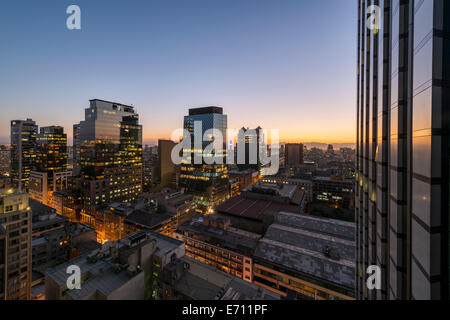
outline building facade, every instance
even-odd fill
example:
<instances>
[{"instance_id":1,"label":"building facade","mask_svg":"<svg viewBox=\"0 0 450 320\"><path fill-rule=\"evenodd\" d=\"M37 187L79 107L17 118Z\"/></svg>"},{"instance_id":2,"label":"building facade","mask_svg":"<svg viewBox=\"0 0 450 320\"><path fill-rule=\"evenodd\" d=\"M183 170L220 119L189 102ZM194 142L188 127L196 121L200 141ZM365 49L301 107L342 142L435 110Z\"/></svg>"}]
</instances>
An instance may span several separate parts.
<instances>
[{"instance_id":1,"label":"building facade","mask_svg":"<svg viewBox=\"0 0 450 320\"><path fill-rule=\"evenodd\" d=\"M28 200L28 194L24 192L15 192L11 190L5 191L3 189L0 193L0 282L0 299L9 300L29 300L31 296L32 255L31 250L32 218Z\"/></svg>"},{"instance_id":2,"label":"building facade","mask_svg":"<svg viewBox=\"0 0 450 320\"><path fill-rule=\"evenodd\" d=\"M172 151L176 144L170 140L159 140L158 143L158 179L160 183L160 187L164 188L171 187L176 187L176 167L172 160L171 155Z\"/></svg>"},{"instance_id":3,"label":"building facade","mask_svg":"<svg viewBox=\"0 0 450 320\"><path fill-rule=\"evenodd\" d=\"M10 175L11 167L11 153L9 147L5 145L0 145L0 175L2 176L6 175Z\"/></svg>"},{"instance_id":4,"label":"building facade","mask_svg":"<svg viewBox=\"0 0 450 320\"><path fill-rule=\"evenodd\" d=\"M80 124L77 124L73 125L73 175L77 177L80 173L80 160L81 162L80 155Z\"/></svg>"},{"instance_id":5,"label":"building facade","mask_svg":"<svg viewBox=\"0 0 450 320\"><path fill-rule=\"evenodd\" d=\"M443 0L359 0L358 5L357 136L356 191L357 249L357 297L361 299L449 299L449 158L450 52L450 2ZM382 290L368 290L366 286L367 268L372 265L381 266L382 280ZM379 11L379 24L372 17Z\"/></svg>"},{"instance_id":6,"label":"building facade","mask_svg":"<svg viewBox=\"0 0 450 320\"><path fill-rule=\"evenodd\" d=\"M175 239L185 242L186 251L186 255L197 260L210 265L222 271L249 282L253 282L253 253L261 236L253 233L230 227L230 220L212 215L201 219L203 221L193 220L185 223L177 228L173 235Z\"/></svg>"},{"instance_id":7,"label":"building facade","mask_svg":"<svg viewBox=\"0 0 450 320\"><path fill-rule=\"evenodd\" d=\"M139 123L139 117L132 106L95 99L90 101L90 107L85 110L85 120L80 122L79 129L80 163L80 180L81 198L85 213L91 214L95 207L110 201L133 201L142 191L142 127Z\"/></svg>"},{"instance_id":8,"label":"building facade","mask_svg":"<svg viewBox=\"0 0 450 320\"><path fill-rule=\"evenodd\" d=\"M11 121L11 172L12 182L14 187L20 189L28 187L28 181L30 173L34 168L36 157L36 139L38 127L32 119L28 119L26 120L15 120Z\"/></svg>"},{"instance_id":9,"label":"building facade","mask_svg":"<svg viewBox=\"0 0 450 320\"><path fill-rule=\"evenodd\" d=\"M36 161L34 166L34 170L30 172L29 181L29 188L30 198L47 205L51 205L53 192L68 188L68 179L72 176L72 172L67 170L67 136L64 132L64 128L57 126L51 126L49 127L41 127L40 132L37 136L36 143Z\"/></svg>"},{"instance_id":10,"label":"building facade","mask_svg":"<svg viewBox=\"0 0 450 320\"><path fill-rule=\"evenodd\" d=\"M288 168L294 168L303 165L304 159L304 145L302 144L286 144L284 149L285 155L285 166Z\"/></svg>"},{"instance_id":11,"label":"building facade","mask_svg":"<svg viewBox=\"0 0 450 320\"><path fill-rule=\"evenodd\" d=\"M226 151L227 115L223 115L223 109L218 107L204 107L206 108L189 109L189 115L184 117L184 129L189 133L189 137L184 137L183 151L189 155L188 160L180 165L180 186L186 188L187 193L192 193L200 211L204 213L212 212L213 208L227 198L228 194L228 170L225 163ZM222 152L223 160L223 164L209 164L205 162L203 158L201 164L195 164L195 157L199 157L203 155L204 150L213 140L203 141L203 137L207 130L217 129L223 134L223 147ZM201 124L201 130L196 138L194 137L195 123ZM196 150L195 138L202 141ZM189 139L191 143L188 143Z\"/></svg>"},{"instance_id":12,"label":"building facade","mask_svg":"<svg viewBox=\"0 0 450 320\"><path fill-rule=\"evenodd\" d=\"M253 283L279 294L289 299L340 300L354 300L355 273L355 223L315 217L308 215L281 212L275 215L274 220L267 230L263 238L259 241L253 256Z\"/></svg>"}]
</instances>

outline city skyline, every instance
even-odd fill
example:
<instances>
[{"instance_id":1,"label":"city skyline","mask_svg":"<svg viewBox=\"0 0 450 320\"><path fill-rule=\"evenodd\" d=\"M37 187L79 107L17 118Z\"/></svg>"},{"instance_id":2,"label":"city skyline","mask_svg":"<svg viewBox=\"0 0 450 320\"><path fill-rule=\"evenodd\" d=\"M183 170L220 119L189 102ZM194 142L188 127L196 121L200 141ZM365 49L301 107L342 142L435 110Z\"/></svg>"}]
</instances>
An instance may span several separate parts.
<instances>
[{"instance_id":1,"label":"city skyline","mask_svg":"<svg viewBox=\"0 0 450 320\"><path fill-rule=\"evenodd\" d=\"M324 0L312 2L303 1L267 2L261 5L253 0L244 4L232 1L226 4L198 1L188 4L177 1L176 6L153 2L136 2L131 8L119 4L79 2L82 12L82 30L70 31L65 28L65 3L28 4L26 9L6 3L8 15L0 18L5 28L14 26L13 31L5 35L10 46L0 54L2 66L7 71L0 76L0 85L2 97L0 143L9 143L9 120L32 118L41 126L58 125L64 127L72 144L72 125L83 118L82 110L88 106L88 100L97 98L134 105L142 118L144 144L151 144L170 137L172 131L182 127L182 118L186 109L211 105L222 106L230 116L229 128L258 127L280 129L280 141L288 142L352 143L355 139L354 90L356 83L354 77L356 51L352 48L356 37L354 23L356 4L345 1L337 3ZM32 59L22 54L27 50L33 50ZM333 28L336 18L341 21L339 28ZM120 15L124 15L127 25L121 22ZM136 14L136 19L128 19L131 13ZM322 19L312 19L316 15Z\"/></svg>"}]
</instances>

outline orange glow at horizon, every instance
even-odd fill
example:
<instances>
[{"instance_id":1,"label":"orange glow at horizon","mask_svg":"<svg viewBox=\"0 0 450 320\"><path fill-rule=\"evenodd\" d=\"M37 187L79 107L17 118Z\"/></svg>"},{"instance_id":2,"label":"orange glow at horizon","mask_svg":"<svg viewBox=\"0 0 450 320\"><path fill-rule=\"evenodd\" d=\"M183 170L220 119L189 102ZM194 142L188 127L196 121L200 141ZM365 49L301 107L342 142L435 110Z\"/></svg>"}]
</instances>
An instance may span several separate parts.
<instances>
[{"instance_id":1,"label":"orange glow at horizon","mask_svg":"<svg viewBox=\"0 0 450 320\"><path fill-rule=\"evenodd\" d=\"M296 134L292 132L284 132L280 130L279 137L280 143L313 143L311 142L320 143L350 143L356 143L356 137L355 133L351 130L338 132L331 132L331 130L325 132L321 132L321 134L314 133L308 134ZM149 134L144 134L143 139L144 143L149 141L154 142L161 140L170 140L171 136L171 133L153 133ZM268 134L270 135L270 130L268 130Z\"/></svg>"}]
</instances>

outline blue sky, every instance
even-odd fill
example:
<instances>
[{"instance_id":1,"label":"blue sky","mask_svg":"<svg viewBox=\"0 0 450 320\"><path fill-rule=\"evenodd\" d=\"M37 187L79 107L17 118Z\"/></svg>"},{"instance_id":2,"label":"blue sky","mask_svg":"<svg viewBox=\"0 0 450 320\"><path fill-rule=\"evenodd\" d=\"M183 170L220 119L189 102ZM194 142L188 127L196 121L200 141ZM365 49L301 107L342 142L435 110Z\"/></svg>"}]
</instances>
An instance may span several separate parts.
<instances>
[{"instance_id":1,"label":"blue sky","mask_svg":"<svg viewBox=\"0 0 450 320\"><path fill-rule=\"evenodd\" d=\"M62 124L71 138L73 124L82 120L89 99L98 98L134 105L140 115L146 141L169 137L172 131L180 127L188 108L209 105L223 106L231 128L250 127L278 128L283 140L309 142L313 141L350 142L354 139L356 83L356 0L180 0L78 1L52 0L30 1L17 0L0 2L0 36L2 43L0 50L0 144L9 142L9 120L32 118L41 126ZM81 7L81 30L67 30L66 25L66 7L75 3Z\"/></svg>"}]
</instances>

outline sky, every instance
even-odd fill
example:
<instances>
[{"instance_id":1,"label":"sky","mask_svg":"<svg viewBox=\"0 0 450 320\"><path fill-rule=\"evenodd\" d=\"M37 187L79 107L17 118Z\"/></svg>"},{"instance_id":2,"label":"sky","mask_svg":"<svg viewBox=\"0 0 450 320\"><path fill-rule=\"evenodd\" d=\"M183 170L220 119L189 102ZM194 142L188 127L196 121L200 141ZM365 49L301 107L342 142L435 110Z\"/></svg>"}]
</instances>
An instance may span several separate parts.
<instances>
[{"instance_id":1,"label":"sky","mask_svg":"<svg viewBox=\"0 0 450 320\"><path fill-rule=\"evenodd\" d=\"M279 129L281 140L285 142L312 142L341 143L354 141L356 124L356 56L357 2L348 0L130 0L125 1L3 0L0 5L0 143L9 143L10 120L32 118L40 126L59 125L64 127L71 142L73 125L84 119L84 110L94 98L133 105L140 116L145 144L170 137L172 132L181 127L189 108L214 105L223 107L228 117L228 127L235 129L243 127L273 129ZM70 30L66 28L67 6L77 4L81 10L81 30Z\"/></svg>"}]
</instances>

